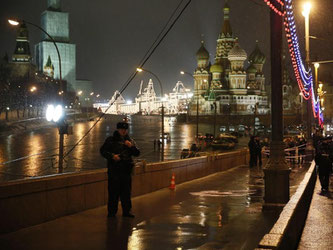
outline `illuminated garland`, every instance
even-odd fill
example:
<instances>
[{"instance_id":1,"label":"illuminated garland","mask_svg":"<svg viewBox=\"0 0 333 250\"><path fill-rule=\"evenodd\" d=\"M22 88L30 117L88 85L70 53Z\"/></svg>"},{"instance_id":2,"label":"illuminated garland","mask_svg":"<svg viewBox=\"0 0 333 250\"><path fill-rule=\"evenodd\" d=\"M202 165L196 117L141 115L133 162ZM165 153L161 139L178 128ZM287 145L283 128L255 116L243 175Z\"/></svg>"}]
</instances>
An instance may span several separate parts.
<instances>
[{"instance_id":1,"label":"illuminated garland","mask_svg":"<svg viewBox=\"0 0 333 250\"><path fill-rule=\"evenodd\" d=\"M312 108L314 117L317 118L321 127L323 126L323 115L322 110L320 106L320 102L318 96L316 99L313 87L313 77L312 72L310 66L307 70L302 60L300 51L299 46L292 4L292 0L264 0L269 7L276 13L284 18L284 23L286 35L287 40L293 68L296 79L303 98L308 101L311 97L312 104Z\"/></svg>"}]
</instances>

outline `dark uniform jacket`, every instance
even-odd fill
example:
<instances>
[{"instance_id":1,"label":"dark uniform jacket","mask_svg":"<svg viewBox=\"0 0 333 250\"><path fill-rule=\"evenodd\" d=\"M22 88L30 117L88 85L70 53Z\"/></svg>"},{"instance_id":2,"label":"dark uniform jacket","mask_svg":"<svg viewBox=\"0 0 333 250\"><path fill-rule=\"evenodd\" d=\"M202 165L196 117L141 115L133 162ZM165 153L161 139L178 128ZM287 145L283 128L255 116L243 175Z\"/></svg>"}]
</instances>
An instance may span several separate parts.
<instances>
[{"instance_id":1,"label":"dark uniform jacket","mask_svg":"<svg viewBox=\"0 0 333 250\"><path fill-rule=\"evenodd\" d=\"M100 152L103 157L107 159L108 173L113 175L122 174L131 174L134 164L131 156L140 156L140 151L136 146L133 140L127 135L124 137L121 136L117 130L116 130L112 136L108 137L100 149ZM118 153L120 157L120 161L114 161L113 156ZM132 147L127 147L124 142L127 140L132 143Z\"/></svg>"},{"instance_id":2,"label":"dark uniform jacket","mask_svg":"<svg viewBox=\"0 0 333 250\"><path fill-rule=\"evenodd\" d=\"M325 156L320 153L318 153L315 157L315 162L317 166L318 164L318 171L319 175L329 175L332 167L332 163L328 156Z\"/></svg>"}]
</instances>

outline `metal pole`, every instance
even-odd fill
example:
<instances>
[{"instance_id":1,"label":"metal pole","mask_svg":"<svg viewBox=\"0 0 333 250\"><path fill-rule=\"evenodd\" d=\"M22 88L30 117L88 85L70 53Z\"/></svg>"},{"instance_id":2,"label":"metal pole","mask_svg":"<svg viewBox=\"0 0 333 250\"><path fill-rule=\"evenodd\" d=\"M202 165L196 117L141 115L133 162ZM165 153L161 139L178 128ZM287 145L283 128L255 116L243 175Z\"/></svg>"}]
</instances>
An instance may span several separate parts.
<instances>
[{"instance_id":1,"label":"metal pole","mask_svg":"<svg viewBox=\"0 0 333 250\"><path fill-rule=\"evenodd\" d=\"M303 97L301 94L301 124L303 121Z\"/></svg>"},{"instance_id":2,"label":"metal pole","mask_svg":"<svg viewBox=\"0 0 333 250\"><path fill-rule=\"evenodd\" d=\"M51 35L47 33L44 29L37 25L33 23L26 21L21 21L33 26L37 28L47 35L50 38L54 45L56 49L58 57L59 65L59 76L60 84L59 86L60 88L61 102L63 105L64 101L64 91L62 79L61 59L60 53L57 45L55 41ZM64 142L64 134L62 129L60 128L63 124L59 126L59 161L58 165L60 174L62 171L63 173L63 162Z\"/></svg>"},{"instance_id":3,"label":"metal pole","mask_svg":"<svg viewBox=\"0 0 333 250\"><path fill-rule=\"evenodd\" d=\"M196 108L196 137L198 141L199 127L199 94L198 89L198 85L197 83L196 93L197 91L196 95L197 95L196 101L197 99Z\"/></svg>"},{"instance_id":4,"label":"metal pole","mask_svg":"<svg viewBox=\"0 0 333 250\"><path fill-rule=\"evenodd\" d=\"M312 131L312 98L310 97L307 101L307 131L308 147L311 147L312 139L311 135ZM305 42L306 60L306 64L308 68L309 70L310 68L310 50L309 31L309 15L305 15Z\"/></svg>"},{"instance_id":5,"label":"metal pole","mask_svg":"<svg viewBox=\"0 0 333 250\"><path fill-rule=\"evenodd\" d=\"M213 134L215 139L216 124L216 119L217 109L217 105L215 101L214 104L214 133Z\"/></svg>"},{"instance_id":6,"label":"metal pole","mask_svg":"<svg viewBox=\"0 0 333 250\"><path fill-rule=\"evenodd\" d=\"M162 101L162 148L161 161L164 161L164 110L163 99Z\"/></svg>"},{"instance_id":7,"label":"metal pole","mask_svg":"<svg viewBox=\"0 0 333 250\"><path fill-rule=\"evenodd\" d=\"M163 98L164 94L162 84L160 80L157 75L150 71L142 68L141 67L142 71L144 71L151 74L152 75L156 78L160 86L161 92L162 110L161 115L162 113L162 145L161 160L164 161L164 134L165 136L164 129L164 111Z\"/></svg>"},{"instance_id":8,"label":"metal pole","mask_svg":"<svg viewBox=\"0 0 333 250\"><path fill-rule=\"evenodd\" d=\"M196 84L196 81L193 75L187 72L183 71L181 71L181 74L186 74L190 76L194 79L194 87L196 91L195 96L196 94L196 138L198 141L199 127L199 99L198 84Z\"/></svg>"},{"instance_id":9,"label":"metal pole","mask_svg":"<svg viewBox=\"0 0 333 250\"><path fill-rule=\"evenodd\" d=\"M255 136L255 123L256 109L256 105L254 108L254 113L253 126L253 136Z\"/></svg>"},{"instance_id":10,"label":"metal pole","mask_svg":"<svg viewBox=\"0 0 333 250\"><path fill-rule=\"evenodd\" d=\"M264 210L271 210L269 209L281 210L283 206L280 205L287 203L289 199L289 175L290 171L285 161L283 137L283 108L282 85L281 46L282 48L282 17L278 15L273 11L270 11L271 29L270 33L271 37L271 83L271 113L272 133L270 147L270 155L269 160L264 169L265 193L265 198L264 196L265 203L263 207Z\"/></svg>"}]
</instances>

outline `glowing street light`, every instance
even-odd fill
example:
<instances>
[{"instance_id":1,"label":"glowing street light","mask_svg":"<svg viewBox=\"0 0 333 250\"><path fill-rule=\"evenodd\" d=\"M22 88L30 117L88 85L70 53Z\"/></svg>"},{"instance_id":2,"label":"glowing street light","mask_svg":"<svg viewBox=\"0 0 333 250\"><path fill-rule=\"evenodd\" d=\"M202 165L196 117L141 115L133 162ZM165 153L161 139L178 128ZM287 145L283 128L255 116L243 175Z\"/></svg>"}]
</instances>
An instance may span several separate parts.
<instances>
[{"instance_id":1,"label":"glowing street light","mask_svg":"<svg viewBox=\"0 0 333 250\"><path fill-rule=\"evenodd\" d=\"M30 92L34 92L38 89L34 86L32 86L30 90Z\"/></svg>"},{"instance_id":2,"label":"glowing street light","mask_svg":"<svg viewBox=\"0 0 333 250\"><path fill-rule=\"evenodd\" d=\"M314 89L315 91L318 85L318 69L320 65L317 61L315 64L314 62L315 72L315 84Z\"/></svg>"},{"instance_id":3,"label":"glowing street light","mask_svg":"<svg viewBox=\"0 0 333 250\"><path fill-rule=\"evenodd\" d=\"M100 97L100 94L97 94L96 96L97 98Z\"/></svg>"},{"instance_id":4,"label":"glowing street light","mask_svg":"<svg viewBox=\"0 0 333 250\"><path fill-rule=\"evenodd\" d=\"M82 95L83 91L81 90L79 91L78 92L77 94L80 95L78 96Z\"/></svg>"},{"instance_id":5,"label":"glowing street light","mask_svg":"<svg viewBox=\"0 0 333 250\"><path fill-rule=\"evenodd\" d=\"M310 55L309 38L309 17L311 9L312 6L310 2L306 2L303 6L303 9L302 14L305 18L305 40L306 60L307 66L309 66L310 60Z\"/></svg>"},{"instance_id":6,"label":"glowing street light","mask_svg":"<svg viewBox=\"0 0 333 250\"><path fill-rule=\"evenodd\" d=\"M164 158L164 140L165 136L164 131L164 113L163 96L164 96L162 84L160 80L157 75L150 71L142 68L137 68L137 72L142 72L144 71L154 76L157 80L160 86L161 92L161 97L162 105L161 109L162 109L161 115L162 123L162 148L161 159L163 162Z\"/></svg>"},{"instance_id":7,"label":"glowing street light","mask_svg":"<svg viewBox=\"0 0 333 250\"><path fill-rule=\"evenodd\" d=\"M302 15L305 17L309 16L312 6L313 5L309 2L305 2L307 3L304 3L303 8Z\"/></svg>"},{"instance_id":8,"label":"glowing street light","mask_svg":"<svg viewBox=\"0 0 333 250\"><path fill-rule=\"evenodd\" d=\"M317 70L320 66L320 64L316 62L315 64L314 62L314 66Z\"/></svg>"},{"instance_id":9,"label":"glowing street light","mask_svg":"<svg viewBox=\"0 0 333 250\"><path fill-rule=\"evenodd\" d=\"M59 71L60 89L59 94L61 98L63 104L63 95L64 91L62 79L61 57L58 47L53 37L41 27L33 23L24 20L16 19L11 18L13 19L8 19L9 24L14 26L18 26L20 23L24 24L28 24L33 26L40 30L49 37L49 38L53 43L55 47L58 57L59 67ZM63 159L64 139L64 127L67 124L63 123L62 124L58 126L59 132L59 172L63 172ZM62 118L64 122L65 120L65 116L64 114Z\"/></svg>"},{"instance_id":10,"label":"glowing street light","mask_svg":"<svg viewBox=\"0 0 333 250\"><path fill-rule=\"evenodd\" d=\"M92 92L91 91L90 96L94 95L94 92Z\"/></svg>"},{"instance_id":11,"label":"glowing street light","mask_svg":"<svg viewBox=\"0 0 333 250\"><path fill-rule=\"evenodd\" d=\"M55 108L54 105L48 105L46 112L46 117L47 121L51 121L56 122L60 121L60 120L63 116L64 115L62 106L61 105L57 105Z\"/></svg>"},{"instance_id":12,"label":"glowing street light","mask_svg":"<svg viewBox=\"0 0 333 250\"><path fill-rule=\"evenodd\" d=\"M308 68L309 70L310 66L310 54L309 27L309 17L311 9L311 5L312 6L310 2L308 2L303 5L303 9L302 14L305 18L305 47L306 57L305 61ZM307 130L308 146L309 150L311 146L311 138L312 124L311 120L312 120L311 114L311 110L312 106L311 99L310 97L307 102Z\"/></svg>"},{"instance_id":13,"label":"glowing street light","mask_svg":"<svg viewBox=\"0 0 333 250\"><path fill-rule=\"evenodd\" d=\"M18 26L19 24L19 22L15 20L11 19L8 20L9 24L10 24L14 26Z\"/></svg>"}]
</instances>

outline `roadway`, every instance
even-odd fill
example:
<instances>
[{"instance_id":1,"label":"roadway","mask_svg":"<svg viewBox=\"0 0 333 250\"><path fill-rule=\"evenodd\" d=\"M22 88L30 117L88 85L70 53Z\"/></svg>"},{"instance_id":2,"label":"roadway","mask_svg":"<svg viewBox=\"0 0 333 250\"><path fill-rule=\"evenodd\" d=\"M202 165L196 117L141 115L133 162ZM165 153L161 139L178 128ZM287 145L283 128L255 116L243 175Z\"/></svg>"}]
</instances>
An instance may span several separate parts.
<instances>
[{"instance_id":1,"label":"roadway","mask_svg":"<svg viewBox=\"0 0 333 250\"><path fill-rule=\"evenodd\" d=\"M0 136L0 182L12 180L32 177L49 175L58 173L57 164L58 142L59 136L56 128L49 127L33 131L4 136ZM106 119L102 119L90 133L65 160L64 167L64 172L71 172L103 168L106 166L105 161L99 154L99 149L106 137L112 134L116 127L116 123L122 119L122 116L106 116ZM144 117L137 116L133 117L129 129L129 133L135 140L141 151L141 155L138 159L143 159L147 162L155 162L160 160L160 154L156 148L155 152L153 141L159 138L161 125L160 122L160 117ZM165 131L171 134L171 141L165 145L165 160L179 159L182 148L189 148L194 141L196 130L195 124L189 124L176 122L166 117L165 124ZM79 122L74 124L73 135L65 136L65 151L70 149L88 130L93 125L93 121L87 122ZM199 124L199 132L204 133L212 133L213 128L213 124ZM247 142L248 138L244 138L242 143L238 146L245 146Z\"/></svg>"}]
</instances>

